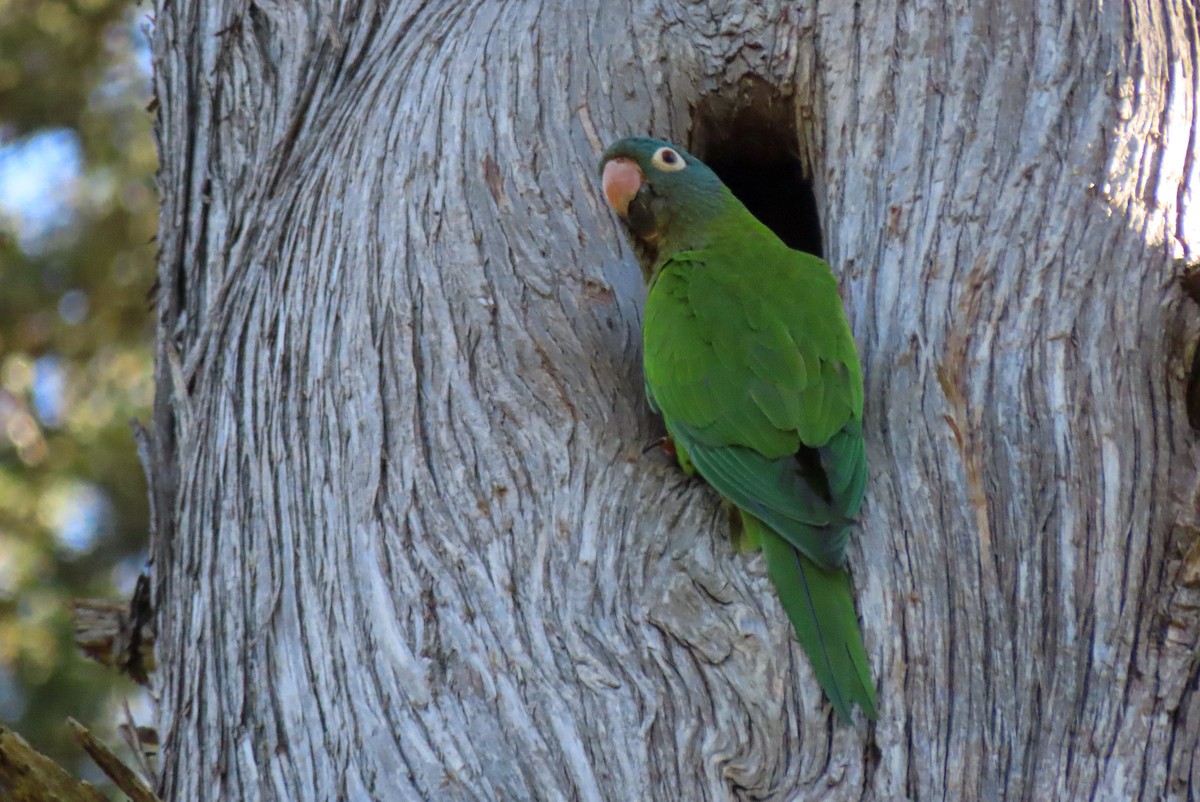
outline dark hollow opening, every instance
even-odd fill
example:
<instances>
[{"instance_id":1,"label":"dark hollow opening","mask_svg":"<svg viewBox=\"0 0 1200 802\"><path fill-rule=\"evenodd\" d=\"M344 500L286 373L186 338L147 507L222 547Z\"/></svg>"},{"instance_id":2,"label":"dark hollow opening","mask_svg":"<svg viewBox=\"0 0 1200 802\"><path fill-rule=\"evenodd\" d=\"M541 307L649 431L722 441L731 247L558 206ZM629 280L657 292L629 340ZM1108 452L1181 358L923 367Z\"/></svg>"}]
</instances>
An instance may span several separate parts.
<instances>
[{"instance_id":1,"label":"dark hollow opening","mask_svg":"<svg viewBox=\"0 0 1200 802\"><path fill-rule=\"evenodd\" d=\"M799 142L794 104L784 100L774 88L761 81L745 82L731 99L726 95L711 95L701 100L694 110L690 149L713 170L750 211L792 248L823 256L821 227L812 184L799 157Z\"/></svg>"},{"instance_id":2,"label":"dark hollow opening","mask_svg":"<svg viewBox=\"0 0 1200 802\"><path fill-rule=\"evenodd\" d=\"M756 217L775 232L786 244L795 249L823 256L821 232L815 199L810 182L805 177L797 159L773 162L749 163L714 161L707 162L729 188Z\"/></svg>"}]
</instances>

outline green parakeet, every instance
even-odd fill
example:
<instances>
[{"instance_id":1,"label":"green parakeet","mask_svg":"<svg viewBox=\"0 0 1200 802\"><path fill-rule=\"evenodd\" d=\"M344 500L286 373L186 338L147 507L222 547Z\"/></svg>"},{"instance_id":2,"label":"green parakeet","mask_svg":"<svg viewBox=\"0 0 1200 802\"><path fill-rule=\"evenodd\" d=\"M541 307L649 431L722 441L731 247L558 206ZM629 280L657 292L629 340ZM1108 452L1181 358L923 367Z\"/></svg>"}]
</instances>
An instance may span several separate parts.
<instances>
[{"instance_id":1,"label":"green parakeet","mask_svg":"<svg viewBox=\"0 0 1200 802\"><path fill-rule=\"evenodd\" d=\"M770 577L820 683L840 718L848 721L855 703L871 718L877 717L875 692L859 627L849 578L844 566L849 527L865 495L866 463L861 424L863 389L858 356L831 268L818 257L791 249L754 217L707 166L687 152L657 139L630 137L614 143L601 157L602 183L607 200L627 227L642 264L648 286L643 325L645 387L650 406L662 415L681 467L697 473L740 513L745 543L762 548Z\"/></svg>"}]
</instances>

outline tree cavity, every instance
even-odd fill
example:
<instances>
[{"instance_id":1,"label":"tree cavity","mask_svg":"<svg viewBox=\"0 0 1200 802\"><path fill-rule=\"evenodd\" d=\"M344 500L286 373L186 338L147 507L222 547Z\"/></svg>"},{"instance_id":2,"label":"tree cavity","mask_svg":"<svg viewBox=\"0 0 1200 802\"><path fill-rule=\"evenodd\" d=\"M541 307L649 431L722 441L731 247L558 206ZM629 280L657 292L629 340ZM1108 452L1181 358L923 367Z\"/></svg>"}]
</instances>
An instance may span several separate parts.
<instances>
[{"instance_id":1,"label":"tree cavity","mask_svg":"<svg viewBox=\"0 0 1200 802\"><path fill-rule=\"evenodd\" d=\"M779 89L758 78L746 77L738 86L707 94L694 106L689 149L712 169L755 216L792 248L823 256L821 228L811 177L800 154L806 152L798 126L795 99L783 96Z\"/></svg>"}]
</instances>

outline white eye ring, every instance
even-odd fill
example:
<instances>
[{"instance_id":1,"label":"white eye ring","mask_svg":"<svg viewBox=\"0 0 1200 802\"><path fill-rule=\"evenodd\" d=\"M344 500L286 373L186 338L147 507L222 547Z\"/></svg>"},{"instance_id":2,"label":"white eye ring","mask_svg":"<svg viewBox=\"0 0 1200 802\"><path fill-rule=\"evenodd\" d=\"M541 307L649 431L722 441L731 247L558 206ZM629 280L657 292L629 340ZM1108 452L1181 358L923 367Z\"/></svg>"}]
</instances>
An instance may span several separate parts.
<instances>
[{"instance_id":1,"label":"white eye ring","mask_svg":"<svg viewBox=\"0 0 1200 802\"><path fill-rule=\"evenodd\" d=\"M651 161L653 166L660 170L667 172L675 172L685 169L687 165L683 157L676 151L669 147L660 147L653 155Z\"/></svg>"}]
</instances>

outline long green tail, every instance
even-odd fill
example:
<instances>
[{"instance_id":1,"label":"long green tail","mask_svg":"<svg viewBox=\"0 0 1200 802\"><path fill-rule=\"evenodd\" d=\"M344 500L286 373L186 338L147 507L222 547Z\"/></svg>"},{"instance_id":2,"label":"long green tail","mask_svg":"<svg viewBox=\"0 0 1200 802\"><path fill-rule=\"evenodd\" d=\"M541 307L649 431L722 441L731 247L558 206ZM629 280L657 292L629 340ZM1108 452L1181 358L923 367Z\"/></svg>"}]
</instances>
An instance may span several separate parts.
<instances>
[{"instance_id":1,"label":"long green tail","mask_svg":"<svg viewBox=\"0 0 1200 802\"><path fill-rule=\"evenodd\" d=\"M852 704L857 703L868 718L877 719L876 696L857 618L849 575L844 569L829 571L820 568L769 527L743 511L742 516L748 537L759 541L767 563L768 574L803 646L818 680L842 721L850 721Z\"/></svg>"}]
</instances>

